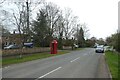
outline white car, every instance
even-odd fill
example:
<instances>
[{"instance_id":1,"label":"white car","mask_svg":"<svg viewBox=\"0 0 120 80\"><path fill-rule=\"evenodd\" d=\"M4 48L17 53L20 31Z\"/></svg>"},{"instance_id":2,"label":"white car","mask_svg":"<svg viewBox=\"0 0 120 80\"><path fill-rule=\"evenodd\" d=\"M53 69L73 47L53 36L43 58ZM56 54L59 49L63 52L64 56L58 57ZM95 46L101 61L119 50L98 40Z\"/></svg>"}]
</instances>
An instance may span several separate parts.
<instances>
[{"instance_id":1,"label":"white car","mask_svg":"<svg viewBox=\"0 0 120 80\"><path fill-rule=\"evenodd\" d=\"M3 48L6 49L16 49L20 48L16 45L10 45L6 47Z\"/></svg>"},{"instance_id":2,"label":"white car","mask_svg":"<svg viewBox=\"0 0 120 80\"><path fill-rule=\"evenodd\" d=\"M104 46L97 46L97 48L95 50L96 53L104 53Z\"/></svg>"},{"instance_id":3,"label":"white car","mask_svg":"<svg viewBox=\"0 0 120 80\"><path fill-rule=\"evenodd\" d=\"M78 45L74 44L74 47L77 48L78 48Z\"/></svg>"}]
</instances>

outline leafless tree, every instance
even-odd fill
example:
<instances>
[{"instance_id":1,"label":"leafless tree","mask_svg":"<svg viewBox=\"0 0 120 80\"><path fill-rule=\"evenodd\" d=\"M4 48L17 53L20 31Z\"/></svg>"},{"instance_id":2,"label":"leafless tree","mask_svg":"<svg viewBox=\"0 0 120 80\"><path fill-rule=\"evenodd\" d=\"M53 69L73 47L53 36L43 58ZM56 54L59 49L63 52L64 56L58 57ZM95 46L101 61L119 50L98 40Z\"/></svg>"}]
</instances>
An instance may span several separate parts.
<instances>
[{"instance_id":1,"label":"leafless tree","mask_svg":"<svg viewBox=\"0 0 120 80\"><path fill-rule=\"evenodd\" d=\"M3 9L1 9L0 12L0 25L3 25L3 27L8 29L9 31L10 29L9 25L12 23L9 23L9 21L11 17L11 13Z\"/></svg>"},{"instance_id":2,"label":"leafless tree","mask_svg":"<svg viewBox=\"0 0 120 80\"><path fill-rule=\"evenodd\" d=\"M76 28L77 24L78 17L73 15L72 12L73 11L69 8L66 8L64 11L64 16L63 14L64 20L64 34L66 39L70 38L74 33Z\"/></svg>"},{"instance_id":3,"label":"leafless tree","mask_svg":"<svg viewBox=\"0 0 120 80\"><path fill-rule=\"evenodd\" d=\"M1 4L5 2L7 0L1 0L0 3Z\"/></svg>"},{"instance_id":4,"label":"leafless tree","mask_svg":"<svg viewBox=\"0 0 120 80\"><path fill-rule=\"evenodd\" d=\"M79 31L81 27L82 27L82 28L84 32L84 38L87 39L89 38L90 34L89 35L89 30L86 23L82 24L77 24L77 26L75 30L74 37L76 40L78 39Z\"/></svg>"},{"instance_id":5,"label":"leafless tree","mask_svg":"<svg viewBox=\"0 0 120 80\"><path fill-rule=\"evenodd\" d=\"M64 19L62 15L62 11L60 15L59 13L59 17L58 22L57 20L55 27L56 25L55 30L54 36L55 34L57 38L58 36L58 40L59 38L63 38L63 34L64 26Z\"/></svg>"},{"instance_id":6,"label":"leafless tree","mask_svg":"<svg viewBox=\"0 0 120 80\"><path fill-rule=\"evenodd\" d=\"M24 1L20 1L18 0L13 3L16 5L17 9L18 10L12 9L11 8L13 16L13 21L10 21L15 25L16 25L17 28L19 32L19 34L28 34L26 35L30 36L30 33L31 31L30 30L31 22L33 18L32 19L33 15L32 17L33 13L32 15L33 11L33 7L34 9L43 2L41 1L43 0L39 0L35 2L33 2L28 0ZM29 36L29 40L30 40L30 37ZM37 5L32 5L35 4Z\"/></svg>"},{"instance_id":7,"label":"leafless tree","mask_svg":"<svg viewBox=\"0 0 120 80\"><path fill-rule=\"evenodd\" d=\"M47 16L48 25L49 25L51 30L50 33L51 36L54 36L54 33L56 29L56 25L58 20L59 20L60 16L59 13L60 15L60 10L58 6L50 2L48 3L43 4L45 5L44 10L46 12Z\"/></svg>"},{"instance_id":8,"label":"leafless tree","mask_svg":"<svg viewBox=\"0 0 120 80\"><path fill-rule=\"evenodd\" d=\"M89 32L89 28L88 28L86 23L82 23L84 24L81 24L82 29L83 27L84 35L85 39L88 39L90 35Z\"/></svg>"}]
</instances>

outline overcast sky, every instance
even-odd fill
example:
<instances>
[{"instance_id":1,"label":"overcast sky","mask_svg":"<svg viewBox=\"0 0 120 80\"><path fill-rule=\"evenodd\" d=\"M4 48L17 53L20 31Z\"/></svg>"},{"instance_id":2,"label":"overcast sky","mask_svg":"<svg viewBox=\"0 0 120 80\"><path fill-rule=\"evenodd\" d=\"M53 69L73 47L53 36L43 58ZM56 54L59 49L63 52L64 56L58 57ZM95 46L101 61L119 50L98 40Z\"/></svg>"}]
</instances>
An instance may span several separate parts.
<instances>
[{"instance_id":1,"label":"overcast sky","mask_svg":"<svg viewBox=\"0 0 120 80\"><path fill-rule=\"evenodd\" d=\"M68 7L72 9L75 16L79 16L81 24L82 23L84 23L85 22L90 31L90 37L95 36L93 37L102 38L106 39L104 38L108 36L109 36L117 31L118 27L118 3L120 0L46 0L46 1L55 3L56 4L62 8L63 9L64 7Z\"/></svg>"},{"instance_id":2,"label":"overcast sky","mask_svg":"<svg viewBox=\"0 0 120 80\"><path fill-rule=\"evenodd\" d=\"M56 4L62 9L66 8L67 7L72 9L74 15L79 17L80 21L80 23L86 23L88 28L89 28L90 37L94 37L92 36L99 38L104 38L104 40L107 36L111 36L110 35L115 33L117 31L118 27L118 3L120 0L45 0L48 2L52 2ZM6 8L10 8L10 4L8 7L6 4ZM12 8L14 8L16 7L13 7L14 5L13 6L11 5ZM4 6L5 8L5 5Z\"/></svg>"}]
</instances>

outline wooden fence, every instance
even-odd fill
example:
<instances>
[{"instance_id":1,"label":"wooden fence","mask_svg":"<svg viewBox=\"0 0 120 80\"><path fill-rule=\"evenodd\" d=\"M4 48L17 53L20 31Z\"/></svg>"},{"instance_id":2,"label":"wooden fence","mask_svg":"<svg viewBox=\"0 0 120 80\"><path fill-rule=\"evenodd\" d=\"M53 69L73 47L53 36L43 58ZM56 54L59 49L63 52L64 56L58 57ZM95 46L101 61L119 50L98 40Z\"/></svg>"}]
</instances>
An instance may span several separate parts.
<instances>
[{"instance_id":1,"label":"wooden fence","mask_svg":"<svg viewBox=\"0 0 120 80\"><path fill-rule=\"evenodd\" d=\"M38 53L45 52L50 52L50 48L48 47L44 47L46 48L29 48L17 49L3 50L2 51L2 55L3 57L6 56L18 55L23 54L25 55L26 54Z\"/></svg>"},{"instance_id":2,"label":"wooden fence","mask_svg":"<svg viewBox=\"0 0 120 80\"><path fill-rule=\"evenodd\" d=\"M50 52L50 47L45 47L43 48L28 48L16 49L2 50L2 56L4 57L8 56L21 55L33 54L37 53L46 52ZM63 47L63 50L71 50L71 47L69 46L65 47Z\"/></svg>"}]
</instances>

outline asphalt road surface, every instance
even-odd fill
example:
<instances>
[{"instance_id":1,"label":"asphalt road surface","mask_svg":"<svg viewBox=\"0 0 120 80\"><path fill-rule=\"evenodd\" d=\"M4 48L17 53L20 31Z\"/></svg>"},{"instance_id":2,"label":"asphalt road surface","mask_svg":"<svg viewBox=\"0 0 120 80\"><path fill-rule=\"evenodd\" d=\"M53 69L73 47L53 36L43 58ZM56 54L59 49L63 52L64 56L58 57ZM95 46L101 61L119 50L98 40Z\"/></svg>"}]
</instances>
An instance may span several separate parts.
<instances>
[{"instance_id":1,"label":"asphalt road surface","mask_svg":"<svg viewBox=\"0 0 120 80\"><path fill-rule=\"evenodd\" d=\"M36 60L22 63L18 64L11 65L3 68L2 71L2 77L5 78L35 78L35 80L37 80L41 78L109 78L109 72L107 67L106 66L105 60L104 58L104 54L100 53L95 53L95 50L92 48L85 48L85 49L78 51L73 51L67 54L60 55L43 59L39 60Z\"/></svg>"}]
</instances>

